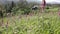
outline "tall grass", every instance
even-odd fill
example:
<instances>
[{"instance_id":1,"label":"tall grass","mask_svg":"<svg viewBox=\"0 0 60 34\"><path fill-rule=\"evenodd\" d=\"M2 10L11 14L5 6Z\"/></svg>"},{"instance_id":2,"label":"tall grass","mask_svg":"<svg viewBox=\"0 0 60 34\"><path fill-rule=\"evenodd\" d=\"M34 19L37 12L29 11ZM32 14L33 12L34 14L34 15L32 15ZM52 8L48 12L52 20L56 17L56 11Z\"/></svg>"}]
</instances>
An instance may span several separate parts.
<instances>
[{"instance_id":1,"label":"tall grass","mask_svg":"<svg viewBox=\"0 0 60 34\"><path fill-rule=\"evenodd\" d=\"M36 14L36 15L30 16L30 15L27 15L27 17L22 15L20 19L19 16L17 17L18 16L10 17L10 18L4 18L4 27L0 27L0 34L60 34L60 17L59 16L57 16L57 14L53 14L51 15L51 13L42 13L42 14ZM7 21L8 21L8 25L7 25L8 27L6 27ZM8 20L9 20L9 21Z\"/></svg>"}]
</instances>

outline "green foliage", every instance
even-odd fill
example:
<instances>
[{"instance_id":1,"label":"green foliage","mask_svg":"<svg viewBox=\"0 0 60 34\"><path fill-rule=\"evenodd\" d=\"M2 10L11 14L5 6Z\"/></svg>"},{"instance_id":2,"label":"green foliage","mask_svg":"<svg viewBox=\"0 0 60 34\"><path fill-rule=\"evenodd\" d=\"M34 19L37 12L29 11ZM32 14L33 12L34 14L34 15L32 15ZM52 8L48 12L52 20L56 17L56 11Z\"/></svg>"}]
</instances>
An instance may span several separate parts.
<instances>
[{"instance_id":1,"label":"green foliage","mask_svg":"<svg viewBox=\"0 0 60 34\"><path fill-rule=\"evenodd\" d=\"M16 15L16 14L19 14L19 16L13 16L13 17L10 17L8 18L6 17L6 18L5 17L3 21L4 21L4 25L0 27L0 34L60 34L60 16L57 16L57 14L56 13L58 11L58 8L50 8L48 9L48 6L47 9L45 9L46 11L43 13L40 14L38 10L33 11L35 12L35 15L31 16L30 15L27 15L25 16L25 15L20 16L20 14L29 14L32 11L31 8L33 6L33 4L32 5L31 4L27 4L25 2L17 5L15 7L14 5L7 6L7 8L6 8L6 5L5 8L6 8L6 12L7 10L12 11L12 13ZM55 12L55 14L53 14L48 12ZM7 21L8 21L8 25L6 25ZM2 13L5 14L5 12ZM6 26L8 26L7 28ZM1 21L2 19L0 20ZM26 17L26 16L28 16ZM13 3L14 4L14 3ZM55 11L56 11L56 12ZM1 13L0 13L1 14ZM39 14L38 13L39 13ZM37 14L37 15L36 15Z\"/></svg>"},{"instance_id":2,"label":"green foliage","mask_svg":"<svg viewBox=\"0 0 60 34\"><path fill-rule=\"evenodd\" d=\"M11 18L9 18L9 27L7 29L6 26L4 24L5 27L3 29L1 26L0 30L1 32L0 33L3 34L8 34L6 33L11 34L30 34L28 33L33 34L31 33L36 34L54 34L55 32L55 34L58 33L59 33L59 28L60 22L59 24L60 21L58 20L60 20L58 16L57 15L53 16L48 14L44 14L41 16L36 16L38 15L32 16L29 17L28 15L27 19L24 15L23 18L19 18L21 19L17 18L19 19L13 17L13 19ZM6 19L8 19L7 17ZM16 16L15 15L15 17L16 17ZM47 16L47 17L46 18L46 16ZM4 18L4 20L5 20L5 19ZM56 32L56 31L57 31L58 32Z\"/></svg>"},{"instance_id":3,"label":"green foliage","mask_svg":"<svg viewBox=\"0 0 60 34\"><path fill-rule=\"evenodd\" d=\"M0 33L3 34L8 34L6 33L11 34L56 34L60 32L59 30L60 28L59 29L60 25L60 20L59 22L60 18L59 20L60 17L56 16L58 15L45 14L40 15L42 16L34 15L36 16L32 16L28 17L30 16L27 17L23 16L23 18L18 19L17 17L12 19L11 17L9 20L9 25L7 29L5 25L4 24L5 27L4 28L0 27ZM3 19L7 21L6 19L9 19L7 18ZM47 17L46 18L46 16L47 16Z\"/></svg>"},{"instance_id":4,"label":"green foliage","mask_svg":"<svg viewBox=\"0 0 60 34\"><path fill-rule=\"evenodd\" d=\"M20 10L25 12L22 14L29 14L31 12L30 8L28 8Z\"/></svg>"},{"instance_id":5,"label":"green foliage","mask_svg":"<svg viewBox=\"0 0 60 34\"><path fill-rule=\"evenodd\" d=\"M6 12L9 13L11 13L13 9L15 6L14 1L13 3L13 0L11 4L6 4L5 9L6 7Z\"/></svg>"}]
</instances>

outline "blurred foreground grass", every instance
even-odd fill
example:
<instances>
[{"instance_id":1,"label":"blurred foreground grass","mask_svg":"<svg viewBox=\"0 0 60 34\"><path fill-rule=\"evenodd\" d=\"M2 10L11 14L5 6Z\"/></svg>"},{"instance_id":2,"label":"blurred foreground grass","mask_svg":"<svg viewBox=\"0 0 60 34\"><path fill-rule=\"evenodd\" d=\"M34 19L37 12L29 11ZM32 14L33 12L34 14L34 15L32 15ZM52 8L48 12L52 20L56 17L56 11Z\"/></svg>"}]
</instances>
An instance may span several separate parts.
<instances>
[{"instance_id":1,"label":"blurred foreground grass","mask_svg":"<svg viewBox=\"0 0 60 34\"><path fill-rule=\"evenodd\" d=\"M36 14L36 15L30 16L30 15L27 15L27 17L22 15L22 17L20 19L19 16L14 16L14 17L4 18L4 23L5 23L5 25L3 25L4 27L0 27L0 34L60 34L60 17L57 15L57 13L54 13L54 14L53 13L40 13L40 14ZM6 27L7 20L8 21L8 27ZM9 21L8 20L9 20Z\"/></svg>"}]
</instances>

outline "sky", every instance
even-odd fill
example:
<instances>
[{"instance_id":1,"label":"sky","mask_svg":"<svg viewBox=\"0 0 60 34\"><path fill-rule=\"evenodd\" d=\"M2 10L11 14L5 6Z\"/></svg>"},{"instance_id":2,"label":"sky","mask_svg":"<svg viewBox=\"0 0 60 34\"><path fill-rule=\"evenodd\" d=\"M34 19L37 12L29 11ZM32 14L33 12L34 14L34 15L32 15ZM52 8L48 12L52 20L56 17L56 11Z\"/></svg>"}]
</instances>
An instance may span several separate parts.
<instances>
[{"instance_id":1,"label":"sky","mask_svg":"<svg viewBox=\"0 0 60 34\"><path fill-rule=\"evenodd\" d=\"M46 3L59 3L60 5L60 0L46 0ZM41 2L43 0L28 0L26 1L33 2L33 1L36 2ZM2 2L7 1L5 0L0 0L0 2ZM13 0L14 1L20 1L18 0ZM11 0L7 0L8 1L13 1Z\"/></svg>"},{"instance_id":2,"label":"sky","mask_svg":"<svg viewBox=\"0 0 60 34\"><path fill-rule=\"evenodd\" d=\"M55 3L53 2L57 3L60 3L60 0L46 0L47 3ZM43 1L41 0L26 0L29 1Z\"/></svg>"},{"instance_id":3,"label":"sky","mask_svg":"<svg viewBox=\"0 0 60 34\"><path fill-rule=\"evenodd\" d=\"M46 2L56 2L60 3L60 0L46 0Z\"/></svg>"},{"instance_id":4,"label":"sky","mask_svg":"<svg viewBox=\"0 0 60 34\"><path fill-rule=\"evenodd\" d=\"M60 4L60 0L46 0L46 2L59 2ZM26 0L29 1L43 1L41 0ZM12 0L15 1L20 1L18 0ZM3 1L7 1L5 0L0 0ZM6 0L9 1L13 1L11 0Z\"/></svg>"},{"instance_id":5,"label":"sky","mask_svg":"<svg viewBox=\"0 0 60 34\"><path fill-rule=\"evenodd\" d=\"M60 0L45 0L48 2L60 2ZM27 0L30 1L43 1L41 0Z\"/></svg>"}]
</instances>

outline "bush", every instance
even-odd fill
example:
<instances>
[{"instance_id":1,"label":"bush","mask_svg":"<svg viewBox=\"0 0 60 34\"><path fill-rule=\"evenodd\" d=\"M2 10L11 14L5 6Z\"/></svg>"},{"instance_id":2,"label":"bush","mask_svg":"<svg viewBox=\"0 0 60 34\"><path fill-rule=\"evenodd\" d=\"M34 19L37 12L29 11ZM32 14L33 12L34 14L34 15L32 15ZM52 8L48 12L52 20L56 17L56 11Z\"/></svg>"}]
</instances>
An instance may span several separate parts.
<instances>
[{"instance_id":1,"label":"bush","mask_svg":"<svg viewBox=\"0 0 60 34\"><path fill-rule=\"evenodd\" d=\"M28 14L32 11L31 10L30 8L24 8L26 9L22 9L20 10L25 12L22 14Z\"/></svg>"}]
</instances>

